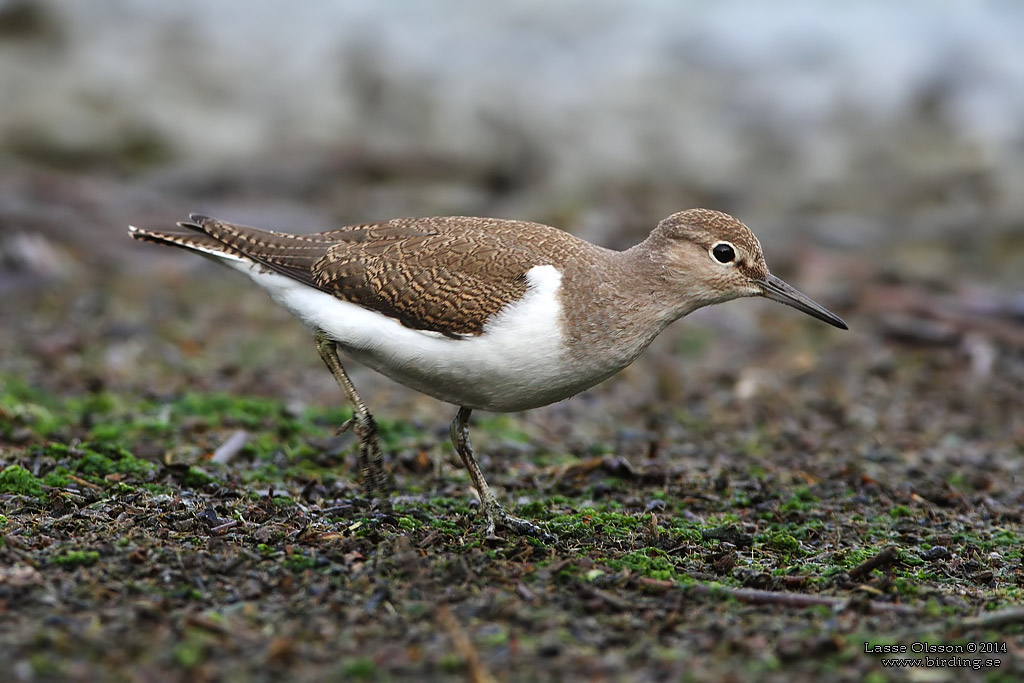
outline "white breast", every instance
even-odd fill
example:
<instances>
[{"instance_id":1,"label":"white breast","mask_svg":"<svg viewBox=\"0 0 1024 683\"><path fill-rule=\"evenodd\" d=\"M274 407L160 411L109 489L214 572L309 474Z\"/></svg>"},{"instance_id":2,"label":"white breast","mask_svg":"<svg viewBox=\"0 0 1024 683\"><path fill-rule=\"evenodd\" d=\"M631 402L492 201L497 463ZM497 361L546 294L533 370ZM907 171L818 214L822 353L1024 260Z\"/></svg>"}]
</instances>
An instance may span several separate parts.
<instances>
[{"instance_id":1,"label":"white breast","mask_svg":"<svg viewBox=\"0 0 1024 683\"><path fill-rule=\"evenodd\" d=\"M455 405L494 411L517 411L544 405L566 398L606 378L608 370L584 372L570 361L566 350L559 293L562 275L553 265L536 266L527 272L528 289L523 298L500 311L485 327L481 335L455 340L435 332L412 330L391 318L344 301L286 277L254 267L248 268L238 264L279 303L294 313L309 326L323 330L336 341L347 356L411 388Z\"/></svg>"}]
</instances>

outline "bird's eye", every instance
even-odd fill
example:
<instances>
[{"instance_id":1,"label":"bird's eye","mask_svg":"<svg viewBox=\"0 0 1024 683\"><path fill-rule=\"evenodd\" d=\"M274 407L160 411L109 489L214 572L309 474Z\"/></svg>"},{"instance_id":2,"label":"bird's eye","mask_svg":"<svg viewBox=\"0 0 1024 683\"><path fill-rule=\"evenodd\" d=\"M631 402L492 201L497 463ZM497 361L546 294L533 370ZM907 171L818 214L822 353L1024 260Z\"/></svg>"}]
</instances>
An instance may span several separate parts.
<instances>
[{"instance_id":1,"label":"bird's eye","mask_svg":"<svg viewBox=\"0 0 1024 683\"><path fill-rule=\"evenodd\" d=\"M726 242L721 242L714 245L711 250L711 254L716 261L723 264L733 262L736 258L736 253L734 247L730 244Z\"/></svg>"}]
</instances>

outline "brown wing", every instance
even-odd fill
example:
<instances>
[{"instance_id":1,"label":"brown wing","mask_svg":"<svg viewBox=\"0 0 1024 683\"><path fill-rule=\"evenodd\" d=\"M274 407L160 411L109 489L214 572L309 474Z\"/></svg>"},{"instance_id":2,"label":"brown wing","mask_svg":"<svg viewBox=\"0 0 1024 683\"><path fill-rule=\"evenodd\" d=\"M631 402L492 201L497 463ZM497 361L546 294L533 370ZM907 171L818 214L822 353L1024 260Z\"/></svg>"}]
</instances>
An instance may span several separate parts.
<instances>
[{"instance_id":1,"label":"brown wing","mask_svg":"<svg viewBox=\"0 0 1024 683\"><path fill-rule=\"evenodd\" d=\"M553 262L541 257L522 240L522 230L528 229L535 238L537 229L557 243L565 239L575 243L576 239L551 227L516 221L460 217L398 219L379 224L361 225L308 235L297 235L254 229L196 215L182 227L201 231L229 248L275 271L348 301L396 319L409 328L439 332L454 337L479 334L486 323L505 305L522 297L527 288L526 273L532 266Z\"/></svg>"},{"instance_id":2,"label":"brown wing","mask_svg":"<svg viewBox=\"0 0 1024 683\"><path fill-rule=\"evenodd\" d=\"M502 307L522 297L527 288L526 271L543 262L521 246L508 231L515 228L507 221L501 221L501 231L488 231L482 219L447 218L443 219L401 219L378 225L329 232L337 241L312 268L318 288L396 319L409 327L440 332L450 336L479 334L485 325Z\"/></svg>"}]
</instances>

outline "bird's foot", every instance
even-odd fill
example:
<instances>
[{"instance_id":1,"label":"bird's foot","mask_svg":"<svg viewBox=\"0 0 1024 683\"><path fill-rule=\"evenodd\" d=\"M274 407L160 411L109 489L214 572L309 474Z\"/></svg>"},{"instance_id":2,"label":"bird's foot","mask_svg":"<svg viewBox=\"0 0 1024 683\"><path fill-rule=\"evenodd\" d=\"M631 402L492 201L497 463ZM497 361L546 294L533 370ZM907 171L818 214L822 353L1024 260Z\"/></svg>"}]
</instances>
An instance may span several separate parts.
<instances>
[{"instance_id":1,"label":"bird's foot","mask_svg":"<svg viewBox=\"0 0 1024 683\"><path fill-rule=\"evenodd\" d=\"M500 526L518 535L533 537L547 543L554 543L558 538L549 533L536 524L528 520L511 515L497 501L493 501L489 504L483 504L481 510L485 520L485 532L488 537L495 536L496 527Z\"/></svg>"},{"instance_id":2,"label":"bird's foot","mask_svg":"<svg viewBox=\"0 0 1024 683\"><path fill-rule=\"evenodd\" d=\"M365 496L382 510L391 511L390 497L394 490L393 478L384 465L383 459L378 452L376 458L372 453L364 453L364 449L361 444L359 459L359 477Z\"/></svg>"},{"instance_id":3,"label":"bird's foot","mask_svg":"<svg viewBox=\"0 0 1024 683\"><path fill-rule=\"evenodd\" d=\"M376 424L371 415L367 413L361 416L358 414L343 425L342 429L352 428L359 440L358 475L365 494L383 510L391 511L390 496L394 490L393 476L387 471L379 442Z\"/></svg>"}]
</instances>

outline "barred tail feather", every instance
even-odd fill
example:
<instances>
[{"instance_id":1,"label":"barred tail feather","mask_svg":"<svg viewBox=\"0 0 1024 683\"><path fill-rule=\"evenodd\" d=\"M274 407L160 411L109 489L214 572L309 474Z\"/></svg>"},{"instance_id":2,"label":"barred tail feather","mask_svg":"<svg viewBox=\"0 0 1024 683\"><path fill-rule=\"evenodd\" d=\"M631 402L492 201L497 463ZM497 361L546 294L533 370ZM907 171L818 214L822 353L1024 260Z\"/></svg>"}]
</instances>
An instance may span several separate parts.
<instances>
[{"instance_id":1,"label":"barred tail feather","mask_svg":"<svg viewBox=\"0 0 1024 683\"><path fill-rule=\"evenodd\" d=\"M142 241L173 246L197 252L207 256L233 261L244 262L251 262L251 260L235 249L208 235L197 225L183 222L178 224L180 230L152 230L129 225L129 233L132 238Z\"/></svg>"}]
</instances>

